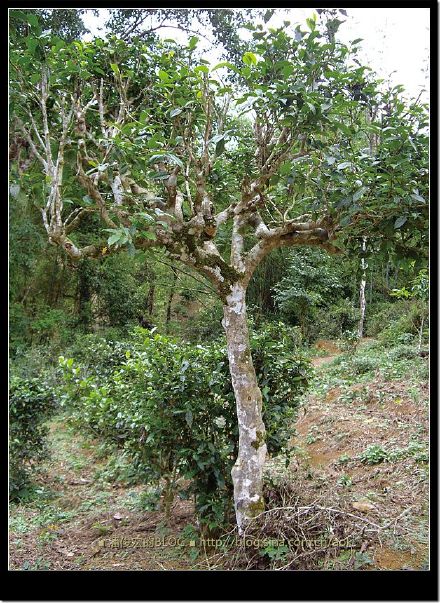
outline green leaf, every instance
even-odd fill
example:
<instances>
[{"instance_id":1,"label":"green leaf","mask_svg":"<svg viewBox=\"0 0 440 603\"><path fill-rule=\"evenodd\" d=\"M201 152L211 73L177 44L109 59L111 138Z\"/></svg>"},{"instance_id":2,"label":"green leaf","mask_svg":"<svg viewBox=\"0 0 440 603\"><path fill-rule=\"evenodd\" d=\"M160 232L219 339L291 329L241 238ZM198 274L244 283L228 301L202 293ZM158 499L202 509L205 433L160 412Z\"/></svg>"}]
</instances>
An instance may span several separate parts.
<instances>
[{"instance_id":1,"label":"green leaf","mask_svg":"<svg viewBox=\"0 0 440 603\"><path fill-rule=\"evenodd\" d=\"M170 111L170 117L172 118L182 113L183 110L180 108L176 108Z\"/></svg>"},{"instance_id":2,"label":"green leaf","mask_svg":"<svg viewBox=\"0 0 440 603\"><path fill-rule=\"evenodd\" d=\"M352 134L351 129L345 124L341 122L335 121L333 121L333 124L345 134L349 136L353 135Z\"/></svg>"},{"instance_id":3,"label":"green leaf","mask_svg":"<svg viewBox=\"0 0 440 603\"><path fill-rule=\"evenodd\" d=\"M215 152L216 157L217 157L223 153L225 149L226 140L223 136L217 143L216 145Z\"/></svg>"},{"instance_id":4,"label":"green leaf","mask_svg":"<svg viewBox=\"0 0 440 603\"><path fill-rule=\"evenodd\" d=\"M316 27L315 21L312 19L307 17L306 22L309 27L311 31L314 31Z\"/></svg>"},{"instance_id":5,"label":"green leaf","mask_svg":"<svg viewBox=\"0 0 440 603\"><path fill-rule=\"evenodd\" d=\"M355 202L359 200L364 194L366 190L365 187L362 187L356 191L353 195L353 201Z\"/></svg>"},{"instance_id":6,"label":"green leaf","mask_svg":"<svg viewBox=\"0 0 440 603\"><path fill-rule=\"evenodd\" d=\"M110 236L107 241L108 245L110 246L118 242L121 238L121 234L122 233L118 232Z\"/></svg>"},{"instance_id":7,"label":"green leaf","mask_svg":"<svg viewBox=\"0 0 440 603\"><path fill-rule=\"evenodd\" d=\"M269 21L273 14L275 9L267 9L263 17L264 22L266 23Z\"/></svg>"},{"instance_id":8,"label":"green leaf","mask_svg":"<svg viewBox=\"0 0 440 603\"><path fill-rule=\"evenodd\" d=\"M177 165L183 169L184 169L184 165L182 161L175 155L170 153L158 153L151 156L148 161L151 163L157 160L168 160L168 161ZM167 177L166 173L164 177Z\"/></svg>"},{"instance_id":9,"label":"green leaf","mask_svg":"<svg viewBox=\"0 0 440 603\"><path fill-rule=\"evenodd\" d=\"M194 71L197 72L209 73L209 68L205 65L200 65L195 68Z\"/></svg>"},{"instance_id":10,"label":"green leaf","mask_svg":"<svg viewBox=\"0 0 440 603\"><path fill-rule=\"evenodd\" d=\"M401 217L397 218L394 224L394 228L397 229L401 227L407 220L407 216L399 216Z\"/></svg>"},{"instance_id":11,"label":"green leaf","mask_svg":"<svg viewBox=\"0 0 440 603\"><path fill-rule=\"evenodd\" d=\"M38 45L38 40L32 37L29 36L25 38L25 40L26 44L31 54L34 55L37 47ZM40 75L39 78L40 80Z\"/></svg>"},{"instance_id":12,"label":"green leaf","mask_svg":"<svg viewBox=\"0 0 440 603\"><path fill-rule=\"evenodd\" d=\"M118 65L114 63L111 63L110 66L113 71L115 74L116 75L120 75L120 71Z\"/></svg>"},{"instance_id":13,"label":"green leaf","mask_svg":"<svg viewBox=\"0 0 440 603\"><path fill-rule=\"evenodd\" d=\"M244 63L249 66L252 65L256 65L257 63L257 58L255 54L251 52L245 52L242 58Z\"/></svg>"},{"instance_id":14,"label":"green leaf","mask_svg":"<svg viewBox=\"0 0 440 603\"><path fill-rule=\"evenodd\" d=\"M219 63L212 68L211 71L214 71L218 69L226 67L232 70L237 73L239 72L239 69L234 65L228 61L223 61Z\"/></svg>"},{"instance_id":15,"label":"green leaf","mask_svg":"<svg viewBox=\"0 0 440 603\"><path fill-rule=\"evenodd\" d=\"M136 249L134 245L130 241L127 246L127 251L129 256L134 256L136 253Z\"/></svg>"},{"instance_id":16,"label":"green leaf","mask_svg":"<svg viewBox=\"0 0 440 603\"><path fill-rule=\"evenodd\" d=\"M171 79L170 78L169 74L165 71L161 69L160 69L158 73L158 75L161 81L167 82Z\"/></svg>"},{"instance_id":17,"label":"green leaf","mask_svg":"<svg viewBox=\"0 0 440 603\"><path fill-rule=\"evenodd\" d=\"M294 69L293 65L289 64L287 64L282 68L282 72L283 76L288 77L293 74L294 70Z\"/></svg>"},{"instance_id":18,"label":"green leaf","mask_svg":"<svg viewBox=\"0 0 440 603\"><path fill-rule=\"evenodd\" d=\"M30 81L34 84L36 84L40 82L41 80L41 76L39 73L35 73L30 76Z\"/></svg>"},{"instance_id":19,"label":"green leaf","mask_svg":"<svg viewBox=\"0 0 440 603\"><path fill-rule=\"evenodd\" d=\"M31 25L31 27L36 35L40 35L41 33L41 28L38 17L34 14L30 13L26 13L26 18L27 22Z\"/></svg>"},{"instance_id":20,"label":"green leaf","mask_svg":"<svg viewBox=\"0 0 440 603\"><path fill-rule=\"evenodd\" d=\"M209 142L216 143L217 143L222 139L224 138L224 134L218 134L214 136L213 136Z\"/></svg>"},{"instance_id":21,"label":"green leaf","mask_svg":"<svg viewBox=\"0 0 440 603\"><path fill-rule=\"evenodd\" d=\"M195 49L199 41L199 38L196 36L192 36L189 41L188 48L191 50Z\"/></svg>"}]
</instances>

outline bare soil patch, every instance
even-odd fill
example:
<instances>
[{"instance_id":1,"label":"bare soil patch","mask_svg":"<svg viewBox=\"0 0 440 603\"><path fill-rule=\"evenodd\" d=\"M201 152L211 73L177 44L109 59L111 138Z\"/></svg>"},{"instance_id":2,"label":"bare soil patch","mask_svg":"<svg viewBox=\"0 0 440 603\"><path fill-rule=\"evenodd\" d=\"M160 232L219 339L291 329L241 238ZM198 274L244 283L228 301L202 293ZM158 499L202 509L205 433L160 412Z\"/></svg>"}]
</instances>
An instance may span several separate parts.
<instances>
[{"instance_id":1,"label":"bare soil patch","mask_svg":"<svg viewBox=\"0 0 440 603\"><path fill-rule=\"evenodd\" d=\"M378 378L367 384L356 384L349 388L362 394L348 403L340 388L333 388L323 398L311 397L303 415L296 421L297 434L293 441L298 451L296 463L292 463L291 481L299 480L304 499L318 496L329 505L348 510L358 503L366 516L378 523L391 522L395 525L391 534L382 544L369 551L376 569L427 569L428 547L427 543L428 483L427 460L424 455L423 444L427 446L428 432L427 382L420 385L420 398L416 401L408 395L406 381L386 382ZM387 451L404 450L400 457L378 461L372 447ZM420 444L420 454L412 454L415 442Z\"/></svg>"}]
</instances>

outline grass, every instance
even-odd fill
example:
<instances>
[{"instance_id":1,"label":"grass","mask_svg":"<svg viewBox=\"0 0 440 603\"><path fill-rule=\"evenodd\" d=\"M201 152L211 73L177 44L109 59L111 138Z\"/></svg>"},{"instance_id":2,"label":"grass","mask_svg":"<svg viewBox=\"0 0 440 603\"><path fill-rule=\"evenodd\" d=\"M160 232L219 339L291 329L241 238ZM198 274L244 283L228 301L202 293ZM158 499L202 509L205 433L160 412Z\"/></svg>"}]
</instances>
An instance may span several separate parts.
<instances>
[{"instance_id":1,"label":"grass","mask_svg":"<svg viewBox=\"0 0 440 603\"><path fill-rule=\"evenodd\" d=\"M371 445L357 457L361 462L372 465L386 461L391 462L404 458L414 458L415 462L426 463L429 461L428 447L427 443L411 440L407 446L403 448L398 448L387 450L380 445L376 444Z\"/></svg>"},{"instance_id":2,"label":"grass","mask_svg":"<svg viewBox=\"0 0 440 603\"><path fill-rule=\"evenodd\" d=\"M319 371L311 383L313 391L319 395L326 395L328 389L335 387L348 387L356 383L369 383L373 376L389 381L397 380L403 378L408 379L408 388L417 398L417 384L421 381L428 379L428 365L426 360L414 354L415 348L405 345L403 351L401 345L390 348L381 345L376 342L368 342L359 348L355 354L349 353L343 353L339 355L325 367L325 371Z\"/></svg>"}]
</instances>

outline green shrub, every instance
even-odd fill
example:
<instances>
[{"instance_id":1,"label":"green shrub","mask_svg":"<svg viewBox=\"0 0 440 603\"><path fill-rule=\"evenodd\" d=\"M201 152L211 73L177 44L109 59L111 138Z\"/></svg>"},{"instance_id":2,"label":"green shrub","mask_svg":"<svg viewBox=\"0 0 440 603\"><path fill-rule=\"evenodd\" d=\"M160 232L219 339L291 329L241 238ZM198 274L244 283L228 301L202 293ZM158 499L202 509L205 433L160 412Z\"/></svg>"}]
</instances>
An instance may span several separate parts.
<instances>
[{"instance_id":1,"label":"green shrub","mask_svg":"<svg viewBox=\"0 0 440 603\"><path fill-rule=\"evenodd\" d=\"M281 322L261 325L259 330L253 333L251 340L252 355L258 382L262 392L263 400L263 417L267 431L266 435L268 452L275 455L281 451L288 452L287 444L292 434L291 425L295 417L299 394L306 390L308 371L308 363L300 351L302 342L301 329L297 327L290 327Z\"/></svg>"},{"instance_id":2,"label":"green shrub","mask_svg":"<svg viewBox=\"0 0 440 603\"><path fill-rule=\"evenodd\" d=\"M342 349L347 352L351 353L355 353L358 347L360 340L358 330L353 330L349 331L345 331L342 335Z\"/></svg>"},{"instance_id":3,"label":"green shrub","mask_svg":"<svg viewBox=\"0 0 440 603\"><path fill-rule=\"evenodd\" d=\"M9 476L10 494L12 499L19 498L24 494L31 481L32 474L38 467L38 463L42 461L47 455L46 437L48 430L45 422L54 411L55 405L53 393L41 379L24 379L13 375L10 384L9 413Z\"/></svg>"},{"instance_id":4,"label":"green shrub","mask_svg":"<svg viewBox=\"0 0 440 603\"><path fill-rule=\"evenodd\" d=\"M390 350L389 355L391 359L396 360L406 359L410 359L414 358L418 356L418 352L416 346L401 344Z\"/></svg>"},{"instance_id":5,"label":"green shrub","mask_svg":"<svg viewBox=\"0 0 440 603\"><path fill-rule=\"evenodd\" d=\"M52 345L65 344L71 336L74 321L73 316L61 309L45 307L40 308L36 318L30 323L30 330L32 334L32 339L33 343L43 344L51 341Z\"/></svg>"},{"instance_id":6,"label":"green shrub","mask_svg":"<svg viewBox=\"0 0 440 603\"><path fill-rule=\"evenodd\" d=\"M344 332L356 330L360 317L360 312L358 308L354 306L352 302L348 299L343 298L326 308L318 308L315 313L313 324L310 327L311 339L325 338L332 339L336 339L342 337Z\"/></svg>"},{"instance_id":7,"label":"green shrub","mask_svg":"<svg viewBox=\"0 0 440 603\"><path fill-rule=\"evenodd\" d=\"M365 464L378 464L383 462L389 460L390 453L381 446L377 444L372 444L364 451L358 456L361 462Z\"/></svg>"},{"instance_id":8,"label":"green shrub","mask_svg":"<svg viewBox=\"0 0 440 603\"><path fill-rule=\"evenodd\" d=\"M193 345L136 328L136 337L125 349L123 360L119 346L115 357L109 356L107 347L103 346L106 378L103 382L100 353L95 354L95 366L88 365L87 369L75 365L72 359L60 359L66 382L66 389L74 423L80 428L87 427L103 438L117 443L128 452L145 483L162 485L162 502L167 513L177 490L182 498L194 495L197 511L204 525L211 529L223 524L231 511L232 487L230 472L237 454L238 433L234 398L230 378L226 351L222 342L212 342L207 345ZM274 454L286 449L291 433L289 429L298 401L306 386L308 363L296 350L294 340L283 324L261 330L252 337L252 349L263 395L268 451ZM108 357L114 362L112 371L108 366Z\"/></svg>"},{"instance_id":9,"label":"green shrub","mask_svg":"<svg viewBox=\"0 0 440 603\"><path fill-rule=\"evenodd\" d=\"M408 301L404 299L382 305L377 313L367 312L366 333L368 336L377 337L382 344L389 346L393 346L401 344L408 344L414 341L418 336L419 331L422 319L426 314L426 304L420 300L413 299Z\"/></svg>"},{"instance_id":10,"label":"green shrub","mask_svg":"<svg viewBox=\"0 0 440 603\"><path fill-rule=\"evenodd\" d=\"M192 342L204 342L214 340L223 335L223 328L221 323L223 316L223 309L221 303L216 302L208 308L203 308L188 320L179 325L182 336Z\"/></svg>"},{"instance_id":11,"label":"green shrub","mask_svg":"<svg viewBox=\"0 0 440 603\"><path fill-rule=\"evenodd\" d=\"M385 326L398 321L401 317L406 315L411 304L408 300L400 300L371 304L368 308L365 320L365 331L367 336L376 337L382 332Z\"/></svg>"},{"instance_id":12,"label":"green shrub","mask_svg":"<svg viewBox=\"0 0 440 603\"><path fill-rule=\"evenodd\" d=\"M402 325L397 322L391 324L381 332L378 338L381 344L388 347L403 345L409 344L415 341L415 335L411 333L402 330Z\"/></svg>"},{"instance_id":13,"label":"green shrub","mask_svg":"<svg viewBox=\"0 0 440 603\"><path fill-rule=\"evenodd\" d=\"M379 366L377 361L371 358L365 357L353 357L350 362L350 367L355 375L360 375L376 370Z\"/></svg>"},{"instance_id":14,"label":"green shrub","mask_svg":"<svg viewBox=\"0 0 440 603\"><path fill-rule=\"evenodd\" d=\"M84 335L76 340L66 351L66 354L80 360L83 371L83 374L92 374L103 378L112 373L114 369L122 364L127 358L126 354L134 350L134 343L129 341L119 342L111 337L115 334L107 330L105 333Z\"/></svg>"}]
</instances>

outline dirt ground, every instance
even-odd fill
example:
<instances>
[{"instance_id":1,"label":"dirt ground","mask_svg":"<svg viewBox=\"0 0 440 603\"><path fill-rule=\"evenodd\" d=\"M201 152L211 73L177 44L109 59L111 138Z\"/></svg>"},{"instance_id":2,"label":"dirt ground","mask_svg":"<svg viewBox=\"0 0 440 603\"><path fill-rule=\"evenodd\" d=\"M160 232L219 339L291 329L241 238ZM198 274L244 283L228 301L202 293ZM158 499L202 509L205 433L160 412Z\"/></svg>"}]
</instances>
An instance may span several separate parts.
<instances>
[{"instance_id":1,"label":"dirt ground","mask_svg":"<svg viewBox=\"0 0 440 603\"><path fill-rule=\"evenodd\" d=\"M331 387L324 395L310 394L299 413L294 440L296 455L285 472L291 482L297 484L305 501L319 500L321 504L350 512L377 524L388 526L376 546L363 552L365 562L361 569L405 570L428 568L428 479L426 459L410 447L413 440L428 441L428 383L421 383L417 396L409 394L405 380L386 381L376 378L367 383L352 385L349 391ZM173 570L210 569L205 556L198 557L193 542L182 532L187 524L195 524L192 505L187 501L178 501L174 507L171 522L167 525L161 512L141 510L138 503L145 487L125 485L106 476L106 462L98 443L74 434L62 421L51 423L50 441L52 456L41 479L42 493L39 502L11 506L10 539L10 570ZM409 449L411 453L380 462L374 457L380 447ZM316 370L322 371L333 362L338 350L323 348L329 355L313 359ZM377 447L369 455L364 452L372 445Z\"/></svg>"},{"instance_id":2,"label":"dirt ground","mask_svg":"<svg viewBox=\"0 0 440 603\"><path fill-rule=\"evenodd\" d=\"M299 480L305 497L319 496L328 506L336 506L364 516L381 525L391 523L394 529L388 531L382 543L369 553L372 561L372 569L427 569L428 545L428 480L426 459L416 453L413 457L403 456L388 462L367 462L358 458L371 446L405 448L415 440L426 442L428 438L428 383L420 384L417 398L409 396L407 380L387 381L377 378L365 384L355 384L346 392L337 387L331 388L324 397L310 396L296 424L297 434L293 441L297 451L295 462L291 463L292 481ZM313 363L318 369L332 362L336 355L314 358Z\"/></svg>"}]
</instances>

